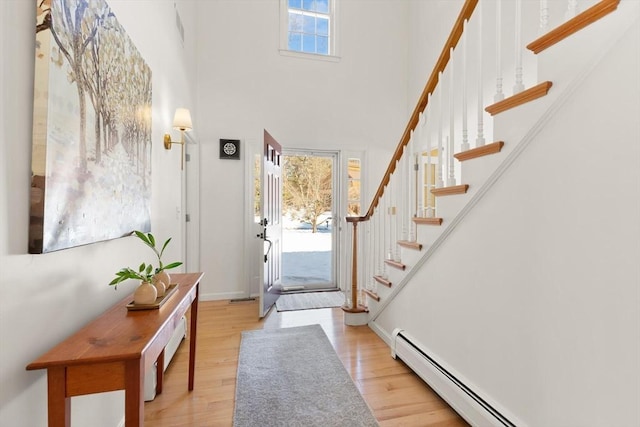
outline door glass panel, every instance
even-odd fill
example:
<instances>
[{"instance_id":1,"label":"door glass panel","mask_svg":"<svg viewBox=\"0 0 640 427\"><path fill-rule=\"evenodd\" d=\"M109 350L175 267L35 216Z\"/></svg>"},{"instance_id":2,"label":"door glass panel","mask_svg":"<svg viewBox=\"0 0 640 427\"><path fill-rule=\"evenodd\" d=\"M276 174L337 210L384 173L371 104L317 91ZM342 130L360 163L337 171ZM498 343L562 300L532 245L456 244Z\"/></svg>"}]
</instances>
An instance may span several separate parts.
<instances>
[{"instance_id":1,"label":"door glass panel","mask_svg":"<svg viewBox=\"0 0 640 427\"><path fill-rule=\"evenodd\" d=\"M333 217L334 205L333 190L334 156L301 154L284 155L283 180L283 263L282 282L284 290L331 289L337 288L334 277L333 236Z\"/></svg>"}]
</instances>

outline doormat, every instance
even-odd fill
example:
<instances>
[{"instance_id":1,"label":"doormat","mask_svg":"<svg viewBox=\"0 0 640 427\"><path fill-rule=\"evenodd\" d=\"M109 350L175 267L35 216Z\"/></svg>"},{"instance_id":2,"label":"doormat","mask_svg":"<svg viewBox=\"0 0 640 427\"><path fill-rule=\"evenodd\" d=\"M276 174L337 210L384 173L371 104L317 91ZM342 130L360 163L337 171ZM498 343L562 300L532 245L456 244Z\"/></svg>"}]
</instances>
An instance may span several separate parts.
<instances>
[{"instance_id":1,"label":"doormat","mask_svg":"<svg viewBox=\"0 0 640 427\"><path fill-rule=\"evenodd\" d=\"M345 302L343 293L339 291L333 291L329 292L319 292L301 293L281 295L276 302L277 311L289 311L313 309L323 308L338 307L342 306Z\"/></svg>"},{"instance_id":2,"label":"doormat","mask_svg":"<svg viewBox=\"0 0 640 427\"><path fill-rule=\"evenodd\" d=\"M320 325L315 325L269 330L242 331L238 364L233 427L273 426L308 427L373 427L379 425L332 346Z\"/></svg>"}]
</instances>

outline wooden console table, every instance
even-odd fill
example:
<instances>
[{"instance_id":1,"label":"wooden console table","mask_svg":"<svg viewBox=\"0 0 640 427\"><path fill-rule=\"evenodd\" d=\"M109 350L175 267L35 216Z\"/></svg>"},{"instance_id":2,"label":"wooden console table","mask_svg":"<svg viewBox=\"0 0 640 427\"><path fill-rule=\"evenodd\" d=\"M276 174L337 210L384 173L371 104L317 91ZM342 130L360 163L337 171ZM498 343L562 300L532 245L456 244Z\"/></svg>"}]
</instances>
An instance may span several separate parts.
<instances>
[{"instance_id":1,"label":"wooden console table","mask_svg":"<svg viewBox=\"0 0 640 427\"><path fill-rule=\"evenodd\" d=\"M48 426L53 427L70 427L70 397L94 393L125 389L125 426L130 427L144 426L144 374L157 361L156 375L157 383L156 392L161 394L164 362L164 349L183 315L191 308L190 323L189 377L188 384L189 391L193 390L194 382L196 336L199 283L203 273L179 274L171 274L172 282L179 285L177 291L159 309L132 311L127 310L126 305L132 301L132 295L121 301L76 333L28 365L27 370L47 369L48 381Z\"/></svg>"}]
</instances>

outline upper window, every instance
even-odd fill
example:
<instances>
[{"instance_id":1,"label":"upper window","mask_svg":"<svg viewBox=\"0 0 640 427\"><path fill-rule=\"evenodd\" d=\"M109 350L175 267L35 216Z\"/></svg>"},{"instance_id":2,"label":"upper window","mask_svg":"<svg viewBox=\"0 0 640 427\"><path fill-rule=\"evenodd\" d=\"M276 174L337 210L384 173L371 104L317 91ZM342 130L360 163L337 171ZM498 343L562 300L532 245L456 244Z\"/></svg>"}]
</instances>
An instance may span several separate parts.
<instances>
[{"instance_id":1,"label":"upper window","mask_svg":"<svg viewBox=\"0 0 640 427\"><path fill-rule=\"evenodd\" d=\"M288 51L328 56L335 56L335 21L334 0L281 0L283 23L282 34L281 48Z\"/></svg>"}]
</instances>

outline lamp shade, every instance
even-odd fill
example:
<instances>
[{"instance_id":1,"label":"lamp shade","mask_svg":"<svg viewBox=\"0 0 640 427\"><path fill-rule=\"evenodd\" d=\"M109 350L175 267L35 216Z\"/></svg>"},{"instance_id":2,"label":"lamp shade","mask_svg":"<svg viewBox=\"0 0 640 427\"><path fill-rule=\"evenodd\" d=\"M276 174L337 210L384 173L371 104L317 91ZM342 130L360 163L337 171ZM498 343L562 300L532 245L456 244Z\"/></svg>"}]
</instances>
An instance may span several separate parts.
<instances>
[{"instance_id":1,"label":"lamp shade","mask_svg":"<svg viewBox=\"0 0 640 427\"><path fill-rule=\"evenodd\" d=\"M188 109L184 108L177 108L174 116L173 125L174 129L178 129L184 131L188 131L192 129L192 122L190 113Z\"/></svg>"}]
</instances>

